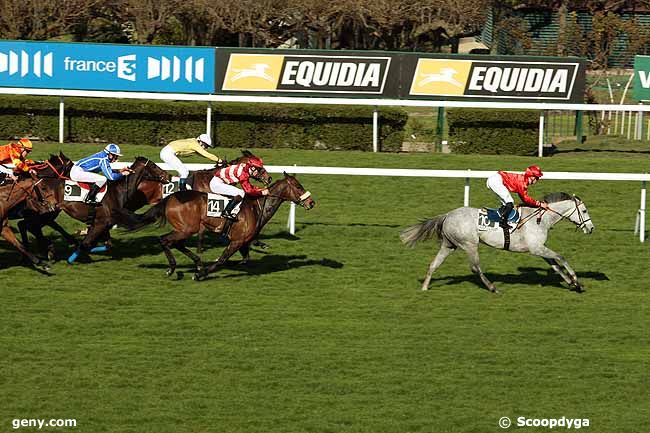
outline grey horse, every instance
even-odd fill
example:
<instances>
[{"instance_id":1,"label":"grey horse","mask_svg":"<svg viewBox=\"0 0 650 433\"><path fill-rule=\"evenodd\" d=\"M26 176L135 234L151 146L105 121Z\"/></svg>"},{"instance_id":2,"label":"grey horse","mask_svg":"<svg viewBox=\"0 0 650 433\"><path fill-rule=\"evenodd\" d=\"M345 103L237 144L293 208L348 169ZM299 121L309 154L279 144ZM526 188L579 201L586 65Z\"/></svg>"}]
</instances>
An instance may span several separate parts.
<instances>
[{"instance_id":1,"label":"grey horse","mask_svg":"<svg viewBox=\"0 0 650 433\"><path fill-rule=\"evenodd\" d=\"M504 248L504 234L502 229L480 230L478 225L479 209L470 207L461 207L444 214L425 220L402 231L400 235L402 242L413 248L417 242L431 239L435 233L441 243L441 247L429 268L421 290L427 290L433 273L458 246L467 253L472 272L478 275L489 291L499 293L493 283L488 279L480 268L478 249L480 242L495 248ZM590 234L594 228L586 206L578 197L561 192L547 195L544 199L549 205L549 209L520 207L521 217L517 227L510 234L510 250L516 252L526 252L543 258L563 279L574 290L580 292L584 289L577 276L564 257L545 246L549 229L561 220L566 219L572 222L585 233Z\"/></svg>"}]
</instances>

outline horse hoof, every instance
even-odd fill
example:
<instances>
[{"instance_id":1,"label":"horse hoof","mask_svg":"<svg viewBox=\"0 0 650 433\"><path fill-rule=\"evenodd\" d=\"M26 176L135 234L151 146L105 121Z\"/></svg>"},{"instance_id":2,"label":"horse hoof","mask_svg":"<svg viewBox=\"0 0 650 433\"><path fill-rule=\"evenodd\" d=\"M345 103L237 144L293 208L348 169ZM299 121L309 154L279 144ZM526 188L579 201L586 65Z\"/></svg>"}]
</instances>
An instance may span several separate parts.
<instances>
[{"instance_id":1,"label":"horse hoof","mask_svg":"<svg viewBox=\"0 0 650 433\"><path fill-rule=\"evenodd\" d=\"M171 269L171 268L166 271L166 276L168 276L168 277L174 274L174 269Z\"/></svg>"},{"instance_id":2,"label":"horse hoof","mask_svg":"<svg viewBox=\"0 0 650 433\"><path fill-rule=\"evenodd\" d=\"M201 281L202 279L202 275L199 273L195 273L192 278L195 281Z\"/></svg>"},{"instance_id":3,"label":"horse hoof","mask_svg":"<svg viewBox=\"0 0 650 433\"><path fill-rule=\"evenodd\" d=\"M428 287L424 286L421 288L421 291L428 291L429 289Z\"/></svg>"},{"instance_id":4,"label":"horse hoof","mask_svg":"<svg viewBox=\"0 0 650 433\"><path fill-rule=\"evenodd\" d=\"M489 288L490 292L494 293L495 294L501 294L501 292L494 286L493 286Z\"/></svg>"}]
</instances>

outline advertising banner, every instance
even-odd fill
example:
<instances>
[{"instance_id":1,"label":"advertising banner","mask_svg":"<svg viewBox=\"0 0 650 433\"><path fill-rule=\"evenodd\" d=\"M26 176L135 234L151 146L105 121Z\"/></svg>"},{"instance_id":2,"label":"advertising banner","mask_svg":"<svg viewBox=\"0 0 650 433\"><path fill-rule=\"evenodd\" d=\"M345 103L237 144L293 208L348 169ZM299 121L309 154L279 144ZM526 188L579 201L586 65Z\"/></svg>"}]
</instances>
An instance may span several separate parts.
<instances>
[{"instance_id":1,"label":"advertising banner","mask_svg":"<svg viewBox=\"0 0 650 433\"><path fill-rule=\"evenodd\" d=\"M404 57L402 76L409 77L402 90L401 98L410 99L470 100L501 101L582 103L583 99L585 74L585 63L582 59L564 58L504 57L502 58L474 56L444 56L409 55Z\"/></svg>"},{"instance_id":2,"label":"advertising banner","mask_svg":"<svg viewBox=\"0 0 650 433\"><path fill-rule=\"evenodd\" d=\"M214 93L214 70L215 48L173 47L102 44L0 41L0 86L7 87L129 91L177 93Z\"/></svg>"},{"instance_id":3,"label":"advertising banner","mask_svg":"<svg viewBox=\"0 0 650 433\"><path fill-rule=\"evenodd\" d=\"M642 56L638 55L635 56L634 67L633 90L633 98L639 101L646 101L650 100L650 56Z\"/></svg>"},{"instance_id":4,"label":"advertising banner","mask_svg":"<svg viewBox=\"0 0 650 433\"><path fill-rule=\"evenodd\" d=\"M259 93L271 95L288 95L299 96L398 97L399 67L395 54L370 52L346 52L291 50L241 50L217 49L216 92L226 94Z\"/></svg>"}]
</instances>

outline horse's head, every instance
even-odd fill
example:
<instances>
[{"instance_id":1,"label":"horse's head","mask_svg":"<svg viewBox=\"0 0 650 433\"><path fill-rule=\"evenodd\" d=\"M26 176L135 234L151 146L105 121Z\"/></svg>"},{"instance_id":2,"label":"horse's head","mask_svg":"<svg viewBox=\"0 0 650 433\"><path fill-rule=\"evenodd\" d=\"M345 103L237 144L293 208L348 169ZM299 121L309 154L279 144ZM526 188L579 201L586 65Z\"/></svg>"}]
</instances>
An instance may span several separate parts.
<instances>
[{"instance_id":1,"label":"horse's head","mask_svg":"<svg viewBox=\"0 0 650 433\"><path fill-rule=\"evenodd\" d=\"M50 154L49 159L40 163L31 166L30 168L35 171L37 176L40 178L63 178L69 175L69 172L74 163L61 152L57 155Z\"/></svg>"},{"instance_id":2,"label":"horse's head","mask_svg":"<svg viewBox=\"0 0 650 433\"><path fill-rule=\"evenodd\" d=\"M270 191L270 195L282 198L282 199L296 203L308 210L313 208L315 204L310 192L305 190L298 180L293 176L289 175L285 171L284 178L271 186Z\"/></svg>"},{"instance_id":3,"label":"horse's head","mask_svg":"<svg viewBox=\"0 0 650 433\"><path fill-rule=\"evenodd\" d=\"M543 200L548 203L551 210L574 223L578 229L582 229L584 233L588 234L592 233L595 228L593 224L587 208L583 201L579 197L565 193L553 193L546 196Z\"/></svg>"},{"instance_id":4,"label":"horse's head","mask_svg":"<svg viewBox=\"0 0 650 433\"><path fill-rule=\"evenodd\" d=\"M29 208L39 213L48 213L53 212L57 209L58 201L56 193L54 189L50 187L45 179L39 179L35 176L20 180L16 185L24 191L25 191L25 199Z\"/></svg>"},{"instance_id":5,"label":"horse's head","mask_svg":"<svg viewBox=\"0 0 650 433\"><path fill-rule=\"evenodd\" d=\"M168 183L170 179L169 174L155 163L147 158L140 156L138 156L130 167L130 169L135 173L139 173L142 179L157 181L163 183Z\"/></svg>"}]
</instances>

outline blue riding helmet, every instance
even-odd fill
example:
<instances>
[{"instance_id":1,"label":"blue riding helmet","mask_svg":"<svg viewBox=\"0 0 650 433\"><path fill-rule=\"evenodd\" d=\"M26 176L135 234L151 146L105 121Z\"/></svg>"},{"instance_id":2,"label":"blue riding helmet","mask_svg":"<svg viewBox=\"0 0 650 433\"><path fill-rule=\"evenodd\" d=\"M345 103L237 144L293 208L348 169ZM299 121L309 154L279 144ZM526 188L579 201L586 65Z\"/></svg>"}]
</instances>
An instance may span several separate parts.
<instances>
[{"instance_id":1,"label":"blue riding helmet","mask_svg":"<svg viewBox=\"0 0 650 433\"><path fill-rule=\"evenodd\" d=\"M112 144L108 144L104 149L104 151L110 154L113 154L118 156L122 156L121 151L118 145L111 143Z\"/></svg>"}]
</instances>

